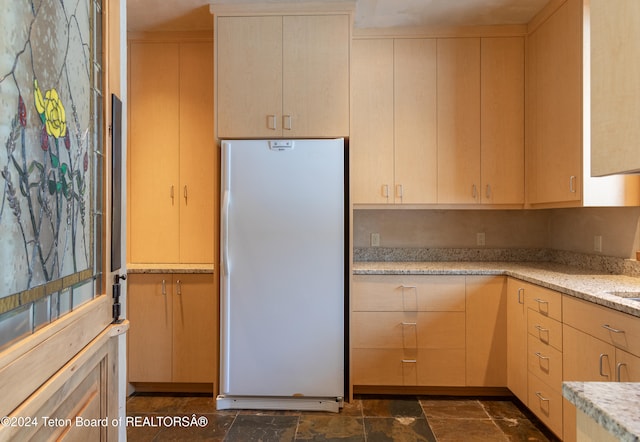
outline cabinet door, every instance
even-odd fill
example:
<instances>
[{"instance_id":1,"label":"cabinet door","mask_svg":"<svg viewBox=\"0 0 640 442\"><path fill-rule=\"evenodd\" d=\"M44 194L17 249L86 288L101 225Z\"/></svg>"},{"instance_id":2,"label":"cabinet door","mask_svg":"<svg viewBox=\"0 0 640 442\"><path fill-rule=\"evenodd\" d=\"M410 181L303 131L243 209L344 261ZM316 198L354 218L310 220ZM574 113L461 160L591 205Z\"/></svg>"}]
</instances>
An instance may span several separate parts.
<instances>
[{"instance_id":1,"label":"cabinet door","mask_svg":"<svg viewBox=\"0 0 640 442\"><path fill-rule=\"evenodd\" d=\"M131 274L128 279L127 302L127 316L130 322L127 352L129 382L172 382L172 322L173 318L172 293L172 281L170 275L154 274Z\"/></svg>"},{"instance_id":2,"label":"cabinet door","mask_svg":"<svg viewBox=\"0 0 640 442\"><path fill-rule=\"evenodd\" d=\"M611 345L593 337L568 325L563 325L563 381L596 381L603 382L615 380L615 348ZM570 441L576 441L576 407L568 401L563 400L564 429L563 440Z\"/></svg>"},{"instance_id":3,"label":"cabinet door","mask_svg":"<svg viewBox=\"0 0 640 442\"><path fill-rule=\"evenodd\" d=\"M179 45L170 43L132 43L130 47L130 105L129 155L130 165L128 177L129 189L129 228L130 261L141 263L179 262L179 155L179 125L177 116L180 108L179 85Z\"/></svg>"},{"instance_id":4,"label":"cabinet door","mask_svg":"<svg viewBox=\"0 0 640 442\"><path fill-rule=\"evenodd\" d=\"M180 185L178 199L180 203L180 263L212 263L214 258L214 228L215 174L216 166L215 162L216 154L213 133L213 49L212 43L183 43L180 47L180 110L179 114L180 134Z\"/></svg>"},{"instance_id":5,"label":"cabinet door","mask_svg":"<svg viewBox=\"0 0 640 442\"><path fill-rule=\"evenodd\" d=\"M616 369L615 379L620 382L640 382L640 357L634 355L625 351L616 348L615 352L616 354L616 358L615 371Z\"/></svg>"},{"instance_id":6,"label":"cabinet door","mask_svg":"<svg viewBox=\"0 0 640 442\"><path fill-rule=\"evenodd\" d=\"M506 307L506 286L504 277L478 277L466 277L466 381L468 386L497 386L502 387L507 384L507 372Z\"/></svg>"},{"instance_id":7,"label":"cabinet door","mask_svg":"<svg viewBox=\"0 0 640 442\"><path fill-rule=\"evenodd\" d=\"M187 382L210 383L215 381L216 373L216 347L217 314L215 298L213 274L186 274L174 276L173 317L173 347L172 378L173 382Z\"/></svg>"},{"instance_id":8,"label":"cabinet door","mask_svg":"<svg viewBox=\"0 0 640 442\"><path fill-rule=\"evenodd\" d=\"M437 107L438 159L438 203L478 203L480 188L480 38L444 38L437 41L437 83L438 103Z\"/></svg>"},{"instance_id":9,"label":"cabinet door","mask_svg":"<svg viewBox=\"0 0 640 442\"><path fill-rule=\"evenodd\" d=\"M527 404L528 393L527 386L527 309L525 305L525 298L528 285L521 282L515 279L509 278L507 284L507 386L523 403Z\"/></svg>"},{"instance_id":10,"label":"cabinet door","mask_svg":"<svg viewBox=\"0 0 640 442\"><path fill-rule=\"evenodd\" d=\"M219 138L232 137L268 137L281 136L282 130L280 123L282 108L282 17L276 16L264 17L221 17L217 19L217 60L217 134Z\"/></svg>"},{"instance_id":11,"label":"cabinet door","mask_svg":"<svg viewBox=\"0 0 640 442\"><path fill-rule=\"evenodd\" d=\"M581 198L582 143L583 95L583 59L582 12L583 4L582 0L570 0L565 3L546 21L528 37L529 49L532 53L528 61L530 79L529 84L533 101L529 111L532 115L530 134L534 137L533 142L528 144L531 181L529 199L529 203L559 203L580 202Z\"/></svg>"},{"instance_id":12,"label":"cabinet door","mask_svg":"<svg viewBox=\"0 0 640 442\"><path fill-rule=\"evenodd\" d=\"M348 15L319 15L317 16L283 16L283 29L282 82L283 86L282 111L283 137L312 137L349 136L349 61L350 21Z\"/></svg>"},{"instance_id":13,"label":"cabinet door","mask_svg":"<svg viewBox=\"0 0 640 442\"><path fill-rule=\"evenodd\" d=\"M436 39L397 39L394 43L394 114L395 202L409 204L425 204L437 202L437 136Z\"/></svg>"},{"instance_id":14,"label":"cabinet door","mask_svg":"<svg viewBox=\"0 0 640 442\"><path fill-rule=\"evenodd\" d=\"M510 38L483 38L481 44L481 177L481 202L493 204L522 204L524 200L524 41L522 37Z\"/></svg>"},{"instance_id":15,"label":"cabinet door","mask_svg":"<svg viewBox=\"0 0 640 442\"><path fill-rule=\"evenodd\" d=\"M350 141L352 198L354 204L377 204L393 202L394 170L394 156L393 109L394 103L393 80L393 41L389 39L354 40L352 44L352 103L353 113L351 137Z\"/></svg>"}]
</instances>

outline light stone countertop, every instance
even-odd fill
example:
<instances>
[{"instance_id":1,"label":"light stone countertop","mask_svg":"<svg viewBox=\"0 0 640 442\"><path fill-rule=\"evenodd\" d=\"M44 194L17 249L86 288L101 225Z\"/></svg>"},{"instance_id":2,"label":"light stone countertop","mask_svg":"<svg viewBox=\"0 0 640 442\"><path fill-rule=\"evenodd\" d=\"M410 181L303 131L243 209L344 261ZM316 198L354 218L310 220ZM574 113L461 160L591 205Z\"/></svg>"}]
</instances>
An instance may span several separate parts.
<instances>
[{"instance_id":1,"label":"light stone countertop","mask_svg":"<svg viewBox=\"0 0 640 442\"><path fill-rule=\"evenodd\" d=\"M607 274L587 269L559 264L551 263L527 262L523 263L507 262L454 262L448 261L426 262L367 262L353 262L353 275L360 275L467 275L502 275L509 276L620 311L629 314L640 317L640 302L629 300L609 292L640 292L640 278L622 275Z\"/></svg>"},{"instance_id":2,"label":"light stone countertop","mask_svg":"<svg viewBox=\"0 0 640 442\"><path fill-rule=\"evenodd\" d=\"M160 273L165 274L210 274L214 273L214 268L213 264L129 264L127 266L127 273L134 274L156 274Z\"/></svg>"},{"instance_id":3,"label":"light stone countertop","mask_svg":"<svg viewBox=\"0 0 640 442\"><path fill-rule=\"evenodd\" d=\"M563 395L580 410L593 419L600 425L621 441L640 441L640 421L638 417L640 408L640 383L594 382L563 382Z\"/></svg>"}]
</instances>

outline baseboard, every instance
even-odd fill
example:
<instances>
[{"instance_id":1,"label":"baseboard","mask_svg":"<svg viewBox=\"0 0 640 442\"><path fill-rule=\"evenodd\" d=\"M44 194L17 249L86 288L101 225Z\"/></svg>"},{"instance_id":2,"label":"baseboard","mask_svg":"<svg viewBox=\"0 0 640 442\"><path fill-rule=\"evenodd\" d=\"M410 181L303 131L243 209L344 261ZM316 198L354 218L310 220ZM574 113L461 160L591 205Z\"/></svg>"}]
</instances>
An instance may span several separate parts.
<instances>
[{"instance_id":1,"label":"baseboard","mask_svg":"<svg viewBox=\"0 0 640 442\"><path fill-rule=\"evenodd\" d=\"M514 396L507 387L434 387L412 386L370 386L354 385L353 390L354 394L369 394L392 395L428 395L432 396L436 395L441 396Z\"/></svg>"}]
</instances>

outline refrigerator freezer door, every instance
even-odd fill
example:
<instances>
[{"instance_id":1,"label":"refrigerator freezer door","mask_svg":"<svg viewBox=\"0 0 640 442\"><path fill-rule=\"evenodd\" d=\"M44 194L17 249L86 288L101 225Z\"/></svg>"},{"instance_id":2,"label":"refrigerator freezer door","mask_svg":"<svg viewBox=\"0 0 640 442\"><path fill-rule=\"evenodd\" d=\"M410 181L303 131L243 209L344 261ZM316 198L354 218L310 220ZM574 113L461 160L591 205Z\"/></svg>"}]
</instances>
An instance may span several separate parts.
<instances>
[{"instance_id":1,"label":"refrigerator freezer door","mask_svg":"<svg viewBox=\"0 0 640 442\"><path fill-rule=\"evenodd\" d=\"M288 396L343 397L344 390L345 189L343 140L295 140L292 147L280 149L263 140L223 141L221 249L222 259L221 286L221 391L224 395L251 396Z\"/></svg>"}]
</instances>

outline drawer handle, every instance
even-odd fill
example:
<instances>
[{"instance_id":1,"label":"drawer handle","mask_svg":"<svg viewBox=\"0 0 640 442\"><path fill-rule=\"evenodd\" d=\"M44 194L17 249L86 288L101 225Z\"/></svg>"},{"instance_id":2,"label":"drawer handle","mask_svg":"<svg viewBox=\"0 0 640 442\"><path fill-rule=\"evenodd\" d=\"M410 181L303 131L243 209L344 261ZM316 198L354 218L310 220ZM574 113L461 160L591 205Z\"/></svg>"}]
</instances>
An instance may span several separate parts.
<instances>
[{"instance_id":1,"label":"drawer handle","mask_svg":"<svg viewBox=\"0 0 640 442\"><path fill-rule=\"evenodd\" d=\"M166 280L163 279L162 282L162 295L165 296L167 295L166 286Z\"/></svg>"},{"instance_id":2,"label":"drawer handle","mask_svg":"<svg viewBox=\"0 0 640 442\"><path fill-rule=\"evenodd\" d=\"M404 290L405 289L417 289L417 287L415 286L410 286L406 285L402 284L404 285L400 285L400 288Z\"/></svg>"},{"instance_id":3,"label":"drawer handle","mask_svg":"<svg viewBox=\"0 0 640 442\"><path fill-rule=\"evenodd\" d=\"M599 359L599 372L600 376L609 378L608 377L610 376L603 372L603 368L604 366L603 361L605 357L608 359L608 355L606 354L600 354Z\"/></svg>"},{"instance_id":4,"label":"drawer handle","mask_svg":"<svg viewBox=\"0 0 640 442\"><path fill-rule=\"evenodd\" d=\"M538 331L548 333L549 331L549 329L541 327L540 325L536 325L535 327Z\"/></svg>"},{"instance_id":5,"label":"drawer handle","mask_svg":"<svg viewBox=\"0 0 640 442\"><path fill-rule=\"evenodd\" d=\"M538 298L536 298L533 300L540 304L549 304L549 302L545 300Z\"/></svg>"},{"instance_id":6,"label":"drawer handle","mask_svg":"<svg viewBox=\"0 0 640 442\"><path fill-rule=\"evenodd\" d=\"M402 363L415 363L413 364L417 363L417 360L413 359L404 359L403 358Z\"/></svg>"},{"instance_id":7,"label":"drawer handle","mask_svg":"<svg viewBox=\"0 0 640 442\"><path fill-rule=\"evenodd\" d=\"M415 322L402 322L402 325L405 326L415 326L418 324Z\"/></svg>"},{"instance_id":8,"label":"drawer handle","mask_svg":"<svg viewBox=\"0 0 640 442\"><path fill-rule=\"evenodd\" d=\"M620 382L621 382L621 369L622 367L627 365L627 364L623 362L619 362L616 366L616 371L617 381Z\"/></svg>"},{"instance_id":9,"label":"drawer handle","mask_svg":"<svg viewBox=\"0 0 640 442\"><path fill-rule=\"evenodd\" d=\"M520 304L524 304L524 301L522 297L521 299L521 293L523 296L524 292L524 288L519 288L518 291L518 303Z\"/></svg>"},{"instance_id":10,"label":"drawer handle","mask_svg":"<svg viewBox=\"0 0 640 442\"><path fill-rule=\"evenodd\" d=\"M549 399L542 396L541 392L537 392L535 393L538 398L542 401L547 402L549 402Z\"/></svg>"},{"instance_id":11,"label":"drawer handle","mask_svg":"<svg viewBox=\"0 0 640 442\"><path fill-rule=\"evenodd\" d=\"M543 356L540 352L536 352L535 354L539 359L548 360L551 358L549 357Z\"/></svg>"},{"instance_id":12,"label":"drawer handle","mask_svg":"<svg viewBox=\"0 0 640 442\"><path fill-rule=\"evenodd\" d=\"M607 324L602 325L602 327L611 332L616 333L624 333L624 330L619 330L612 327Z\"/></svg>"}]
</instances>

